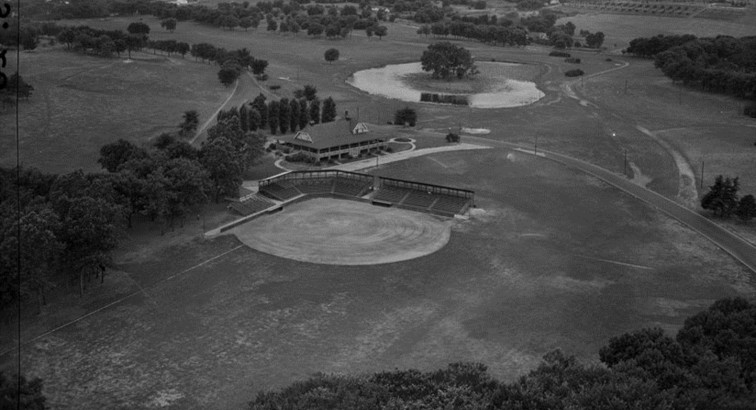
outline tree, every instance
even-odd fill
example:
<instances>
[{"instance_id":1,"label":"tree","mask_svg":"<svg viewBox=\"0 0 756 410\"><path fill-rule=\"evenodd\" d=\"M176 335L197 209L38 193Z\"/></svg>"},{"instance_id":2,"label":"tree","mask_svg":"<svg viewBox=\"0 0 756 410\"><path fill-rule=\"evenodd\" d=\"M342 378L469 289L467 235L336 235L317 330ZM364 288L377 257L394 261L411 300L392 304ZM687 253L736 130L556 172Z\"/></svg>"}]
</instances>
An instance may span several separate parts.
<instances>
[{"instance_id":1,"label":"tree","mask_svg":"<svg viewBox=\"0 0 756 410\"><path fill-rule=\"evenodd\" d=\"M175 29L177 25L177 20L174 18L167 18L169 19L162 20L161 23L161 27L162 27L171 32L173 32Z\"/></svg>"},{"instance_id":2,"label":"tree","mask_svg":"<svg viewBox=\"0 0 756 410\"><path fill-rule=\"evenodd\" d=\"M224 137L220 137L208 141L203 144L200 153L200 161L207 172L212 185L212 190L216 204L222 195L226 195L232 197L236 197L238 193L238 189L243 181L242 176L244 168L240 162L233 144L230 140Z\"/></svg>"},{"instance_id":3,"label":"tree","mask_svg":"<svg viewBox=\"0 0 756 410\"><path fill-rule=\"evenodd\" d=\"M249 29L247 28L253 27L253 23L251 18L249 17L244 17L239 20L239 26L243 28L245 32Z\"/></svg>"},{"instance_id":4,"label":"tree","mask_svg":"<svg viewBox=\"0 0 756 410\"><path fill-rule=\"evenodd\" d=\"M118 141L102 146L100 150L100 157L98 161L99 164L110 172L116 172L119 167L131 159L148 157L146 151L130 142L120 138Z\"/></svg>"},{"instance_id":5,"label":"tree","mask_svg":"<svg viewBox=\"0 0 756 410\"><path fill-rule=\"evenodd\" d=\"M600 48L602 45L604 41L604 33L602 32L595 32L597 33L590 34L586 36L586 43L588 47L593 48Z\"/></svg>"},{"instance_id":6,"label":"tree","mask_svg":"<svg viewBox=\"0 0 756 410\"><path fill-rule=\"evenodd\" d=\"M299 99L299 113L298 124L300 129L306 128L309 123L309 112L306 98Z\"/></svg>"},{"instance_id":7,"label":"tree","mask_svg":"<svg viewBox=\"0 0 756 410\"><path fill-rule=\"evenodd\" d=\"M264 74L265 70L266 69L268 65L268 61L266 60L258 59L254 59L252 62L251 67L254 75L260 75Z\"/></svg>"},{"instance_id":8,"label":"tree","mask_svg":"<svg viewBox=\"0 0 756 410\"><path fill-rule=\"evenodd\" d=\"M248 110L248 124L249 130L253 132L259 130L261 122L261 118L260 113L257 108L253 106L252 108Z\"/></svg>"},{"instance_id":9,"label":"tree","mask_svg":"<svg viewBox=\"0 0 756 410\"><path fill-rule=\"evenodd\" d=\"M300 118L300 103L296 99L292 99L289 104L289 120L290 118L289 128L293 134L297 130Z\"/></svg>"},{"instance_id":10,"label":"tree","mask_svg":"<svg viewBox=\"0 0 756 410\"><path fill-rule=\"evenodd\" d=\"M234 62L228 62L223 64L223 65L218 73L218 77L221 83L227 87L228 87L232 84L237 80L241 73L241 68L238 63Z\"/></svg>"},{"instance_id":11,"label":"tree","mask_svg":"<svg viewBox=\"0 0 756 410\"><path fill-rule=\"evenodd\" d=\"M189 110L184 112L183 117L183 122L179 126L181 135L187 136L195 132L199 124L199 113L195 110Z\"/></svg>"},{"instance_id":12,"label":"tree","mask_svg":"<svg viewBox=\"0 0 756 410\"><path fill-rule=\"evenodd\" d=\"M6 89L0 90L0 94L5 94L14 97L18 92L18 96L22 98L29 98L34 90L34 87L24 81L24 79L16 72L12 74L8 80Z\"/></svg>"},{"instance_id":13,"label":"tree","mask_svg":"<svg viewBox=\"0 0 756 410\"><path fill-rule=\"evenodd\" d=\"M313 124L318 124L320 121L320 101L316 98L310 102L309 109L309 118Z\"/></svg>"},{"instance_id":14,"label":"tree","mask_svg":"<svg viewBox=\"0 0 756 410\"><path fill-rule=\"evenodd\" d=\"M60 208L61 229L57 236L63 244L62 260L64 268L73 277L78 277L79 282L80 296L84 294L84 278L100 272L104 267L111 264L111 251L116 248L118 241L118 227L115 223L117 216L123 212L117 205L110 203L104 199L87 196L72 198L64 196Z\"/></svg>"},{"instance_id":15,"label":"tree","mask_svg":"<svg viewBox=\"0 0 756 410\"><path fill-rule=\"evenodd\" d=\"M379 25L381 26L376 26L374 30L375 35L379 37L379 40L383 38L382 37L387 35L387 27L385 26Z\"/></svg>"},{"instance_id":16,"label":"tree","mask_svg":"<svg viewBox=\"0 0 756 410\"><path fill-rule=\"evenodd\" d=\"M41 378L35 378L29 381L22 375L8 378L0 371L0 409L14 409L19 408L27 410L45 410L46 399L42 392L43 384Z\"/></svg>"},{"instance_id":17,"label":"tree","mask_svg":"<svg viewBox=\"0 0 756 410\"><path fill-rule=\"evenodd\" d=\"M286 134L289 128L290 122L290 104L288 98L282 98L279 102L278 106L279 108L279 128L282 134Z\"/></svg>"},{"instance_id":18,"label":"tree","mask_svg":"<svg viewBox=\"0 0 756 410\"><path fill-rule=\"evenodd\" d=\"M715 178L715 184L711 186L709 191L701 198L701 205L703 209L710 210L720 217L729 217L738 208L738 198L737 193L739 189L739 182L737 177L733 179L720 175Z\"/></svg>"},{"instance_id":19,"label":"tree","mask_svg":"<svg viewBox=\"0 0 756 410\"><path fill-rule=\"evenodd\" d=\"M140 22L134 22L130 23L126 30L133 35L138 35L142 38L146 38L150 32L150 28L147 24Z\"/></svg>"},{"instance_id":20,"label":"tree","mask_svg":"<svg viewBox=\"0 0 756 410\"><path fill-rule=\"evenodd\" d=\"M753 195L749 194L742 197L739 202L738 206L735 212L735 214L742 222L746 223L752 219L756 217L756 201Z\"/></svg>"},{"instance_id":21,"label":"tree","mask_svg":"<svg viewBox=\"0 0 756 410\"><path fill-rule=\"evenodd\" d=\"M208 189L210 185L208 172L202 166L199 162L185 158L176 158L167 161L164 165L164 174L166 182L166 189L168 193L168 199L167 203L169 218L172 226L174 218L184 216L197 205L205 203L207 199L205 193Z\"/></svg>"},{"instance_id":22,"label":"tree","mask_svg":"<svg viewBox=\"0 0 756 410\"><path fill-rule=\"evenodd\" d=\"M323 101L323 105L321 117L321 123L333 122L336 117L336 105L334 101L330 96Z\"/></svg>"},{"instance_id":23,"label":"tree","mask_svg":"<svg viewBox=\"0 0 756 410\"><path fill-rule=\"evenodd\" d=\"M324 33L325 28L324 26L318 23L310 23L307 28L307 35L318 36Z\"/></svg>"},{"instance_id":24,"label":"tree","mask_svg":"<svg viewBox=\"0 0 756 410\"><path fill-rule=\"evenodd\" d=\"M337 61L339 58L339 52L338 50L334 48L330 48L324 53L324 57L327 62L332 63L333 61Z\"/></svg>"},{"instance_id":25,"label":"tree","mask_svg":"<svg viewBox=\"0 0 756 410\"><path fill-rule=\"evenodd\" d=\"M406 124L412 127L415 126L417 118L417 114L415 110L408 107L404 108L396 111L394 115L394 124L398 125L402 125Z\"/></svg>"},{"instance_id":26,"label":"tree","mask_svg":"<svg viewBox=\"0 0 756 410\"><path fill-rule=\"evenodd\" d=\"M313 85L308 84L304 86L304 97L305 97L307 101L313 101L317 96L317 90L315 86Z\"/></svg>"},{"instance_id":27,"label":"tree","mask_svg":"<svg viewBox=\"0 0 756 410\"><path fill-rule=\"evenodd\" d=\"M444 41L429 45L427 50L423 52L421 59L422 69L425 71L433 71L433 78L449 79L452 75L460 79L467 75L475 74L476 70L473 60L469 51L452 43Z\"/></svg>"},{"instance_id":28,"label":"tree","mask_svg":"<svg viewBox=\"0 0 756 410\"><path fill-rule=\"evenodd\" d=\"M240 105L242 106L239 109L239 117L241 130L245 132L250 131L249 124L249 114L246 102L245 104Z\"/></svg>"},{"instance_id":29,"label":"tree","mask_svg":"<svg viewBox=\"0 0 756 410\"><path fill-rule=\"evenodd\" d=\"M131 52L139 50L143 47L144 43L144 39L141 35L137 34L131 34L126 37L125 41L128 54L128 58L131 59Z\"/></svg>"},{"instance_id":30,"label":"tree","mask_svg":"<svg viewBox=\"0 0 756 410\"><path fill-rule=\"evenodd\" d=\"M276 135L277 133L279 122L279 103L275 100L271 100L268 105L268 124L270 128L271 135Z\"/></svg>"},{"instance_id":31,"label":"tree","mask_svg":"<svg viewBox=\"0 0 756 410\"><path fill-rule=\"evenodd\" d=\"M260 120L258 124L258 128L264 128L267 126L268 116L268 108L266 102L266 97L261 93L252 101L252 106L257 110L260 117Z\"/></svg>"}]
</instances>

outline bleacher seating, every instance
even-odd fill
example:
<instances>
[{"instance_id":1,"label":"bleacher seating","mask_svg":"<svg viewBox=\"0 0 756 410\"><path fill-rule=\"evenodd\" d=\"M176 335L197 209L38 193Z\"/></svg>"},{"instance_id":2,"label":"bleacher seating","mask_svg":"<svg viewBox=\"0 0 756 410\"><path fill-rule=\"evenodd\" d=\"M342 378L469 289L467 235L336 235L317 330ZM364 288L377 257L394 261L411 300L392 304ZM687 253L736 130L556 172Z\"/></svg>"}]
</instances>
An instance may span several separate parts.
<instances>
[{"instance_id":1,"label":"bleacher seating","mask_svg":"<svg viewBox=\"0 0 756 410\"><path fill-rule=\"evenodd\" d=\"M372 181L361 180L345 178L335 178L334 193L343 195L359 197L372 185Z\"/></svg>"},{"instance_id":2,"label":"bleacher seating","mask_svg":"<svg viewBox=\"0 0 756 410\"><path fill-rule=\"evenodd\" d=\"M242 202L231 202L228 207L230 208L243 216L251 215L252 214L263 211L275 205L273 202L267 199L260 195L255 195L250 198Z\"/></svg>"},{"instance_id":3,"label":"bleacher seating","mask_svg":"<svg viewBox=\"0 0 756 410\"><path fill-rule=\"evenodd\" d=\"M440 195L435 195L422 191L414 190L410 192L410 193L404 201L403 204L404 205L412 206L420 208L427 208L431 206L436 199L438 199Z\"/></svg>"},{"instance_id":4,"label":"bleacher seating","mask_svg":"<svg viewBox=\"0 0 756 410\"><path fill-rule=\"evenodd\" d=\"M396 204L399 204L410 192L409 190L395 187L387 186L382 186L373 198L374 200Z\"/></svg>"},{"instance_id":5,"label":"bleacher seating","mask_svg":"<svg viewBox=\"0 0 756 410\"><path fill-rule=\"evenodd\" d=\"M329 178L325 179L305 179L297 180L296 185L297 189L304 194L328 194L332 192L333 188L333 180Z\"/></svg>"},{"instance_id":6,"label":"bleacher seating","mask_svg":"<svg viewBox=\"0 0 756 410\"><path fill-rule=\"evenodd\" d=\"M274 182L260 187L260 191L266 194L271 196L275 199L282 201L286 201L294 198L302 194L291 182L287 181L283 181L281 182Z\"/></svg>"},{"instance_id":7,"label":"bleacher seating","mask_svg":"<svg viewBox=\"0 0 756 410\"><path fill-rule=\"evenodd\" d=\"M445 213L461 214L467 204L469 200L468 198L444 195L439 195L439 199L434 203L431 209L433 211L437 211Z\"/></svg>"}]
</instances>

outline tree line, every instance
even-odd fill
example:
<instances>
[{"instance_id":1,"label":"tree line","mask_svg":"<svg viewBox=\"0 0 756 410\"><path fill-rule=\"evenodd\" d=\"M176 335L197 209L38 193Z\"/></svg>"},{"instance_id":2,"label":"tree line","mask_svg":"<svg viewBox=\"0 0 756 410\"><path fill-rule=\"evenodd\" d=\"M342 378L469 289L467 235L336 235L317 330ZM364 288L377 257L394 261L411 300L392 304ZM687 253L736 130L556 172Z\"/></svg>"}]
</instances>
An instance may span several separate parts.
<instances>
[{"instance_id":1,"label":"tree line","mask_svg":"<svg viewBox=\"0 0 756 410\"><path fill-rule=\"evenodd\" d=\"M453 363L442 369L423 372L414 369L385 371L361 375L318 375L275 391L260 392L249 404L249 409L312 408L349 409L359 408L424 409L546 409L561 410L584 408L678 410L699 409L750 409L756 399L756 355L752 352L756 342L756 305L742 298L719 299L705 311L688 318L673 339L660 328L647 328L614 337L598 351L601 364L582 364L575 357L556 350L547 353L537 368L511 382L503 382L491 376L483 363Z\"/></svg>"},{"instance_id":2,"label":"tree line","mask_svg":"<svg viewBox=\"0 0 756 410\"><path fill-rule=\"evenodd\" d=\"M675 36L658 35L650 38L635 38L624 52L647 58L654 58L654 65L673 81L679 81L686 85L697 85L704 91L724 93L738 97L756 100L756 37L747 37L737 38L722 35L711 38L697 38L691 35Z\"/></svg>"},{"instance_id":3,"label":"tree line","mask_svg":"<svg viewBox=\"0 0 756 410\"><path fill-rule=\"evenodd\" d=\"M293 133L310 125L335 121L337 114L336 104L332 97L328 97L321 101L317 96L317 89L311 85L307 85L302 89L295 91L293 99L285 98L267 101L267 97L261 93L252 101L247 102L238 107L234 107L229 110L219 112L217 117L218 123L229 117L237 117L242 130L252 132L268 130L271 135Z\"/></svg>"},{"instance_id":4,"label":"tree line","mask_svg":"<svg viewBox=\"0 0 756 410\"><path fill-rule=\"evenodd\" d=\"M208 139L198 149L179 138L183 135L191 135L197 127L198 117L195 111L187 111L178 132L161 134L150 146L138 146L124 139L102 146L98 162L107 173L85 173L80 170L61 175L47 174L32 168L0 170L0 310L18 301L14 286L21 271L22 299L36 304L39 309L46 303L45 294L55 286L78 284L80 295L94 277L103 281L106 268L112 264L112 252L117 246L125 229L131 228L133 216L140 215L160 226L162 231L183 222L211 199L217 202L224 197L237 197L244 173L264 152L264 135L242 130L238 116L225 117L208 130ZM20 218L17 213L16 196L17 188L21 199ZM21 175L16 182L16 171Z\"/></svg>"}]
</instances>

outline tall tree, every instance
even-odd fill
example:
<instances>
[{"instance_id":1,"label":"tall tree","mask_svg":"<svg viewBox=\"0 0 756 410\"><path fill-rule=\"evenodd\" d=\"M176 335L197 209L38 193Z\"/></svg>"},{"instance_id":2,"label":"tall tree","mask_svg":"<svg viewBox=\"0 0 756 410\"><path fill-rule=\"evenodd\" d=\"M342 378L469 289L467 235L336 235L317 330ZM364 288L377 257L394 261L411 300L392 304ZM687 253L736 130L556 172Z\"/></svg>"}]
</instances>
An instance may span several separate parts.
<instances>
[{"instance_id":1,"label":"tall tree","mask_svg":"<svg viewBox=\"0 0 756 410\"><path fill-rule=\"evenodd\" d=\"M252 104L254 108L256 108L258 112L260 117L260 121L257 128L264 128L267 126L268 116L268 108L266 102L266 98L261 92L254 100Z\"/></svg>"},{"instance_id":2,"label":"tall tree","mask_svg":"<svg viewBox=\"0 0 756 410\"><path fill-rule=\"evenodd\" d=\"M320 122L320 101L316 98L310 102L309 109L309 117L312 123L317 124Z\"/></svg>"},{"instance_id":3,"label":"tall tree","mask_svg":"<svg viewBox=\"0 0 756 410\"><path fill-rule=\"evenodd\" d=\"M278 107L279 105L279 128L282 134L286 134L289 128L290 120L290 111L289 100L286 98L282 98L279 102Z\"/></svg>"},{"instance_id":4,"label":"tall tree","mask_svg":"<svg viewBox=\"0 0 756 410\"><path fill-rule=\"evenodd\" d=\"M333 122L336 117L336 105L332 97L328 97L323 101L323 105L321 119L321 123Z\"/></svg>"},{"instance_id":5,"label":"tall tree","mask_svg":"<svg viewBox=\"0 0 756 410\"><path fill-rule=\"evenodd\" d=\"M271 135L276 135L277 133L279 122L279 103L275 100L271 100L268 105L268 124L270 128Z\"/></svg>"},{"instance_id":6,"label":"tall tree","mask_svg":"<svg viewBox=\"0 0 756 410\"><path fill-rule=\"evenodd\" d=\"M253 132L258 130L260 128L261 118L260 114L257 108L253 106L252 108L248 110L248 122L249 130Z\"/></svg>"},{"instance_id":7,"label":"tall tree","mask_svg":"<svg viewBox=\"0 0 756 410\"><path fill-rule=\"evenodd\" d=\"M239 109L239 115L240 125L241 129L245 132L250 131L249 124L249 111L246 103L243 103Z\"/></svg>"},{"instance_id":8,"label":"tall tree","mask_svg":"<svg viewBox=\"0 0 756 410\"><path fill-rule=\"evenodd\" d=\"M233 144L230 140L224 137L219 137L204 143L200 151L200 160L203 166L208 172L211 183L215 202L217 203L222 195L233 197L238 196L238 190L243 180L242 175L244 169L240 161Z\"/></svg>"},{"instance_id":9,"label":"tall tree","mask_svg":"<svg viewBox=\"0 0 756 410\"><path fill-rule=\"evenodd\" d=\"M753 195L749 194L742 197L739 202L738 206L735 212L735 214L742 222L746 223L750 221L751 219L756 218L756 201Z\"/></svg>"},{"instance_id":10,"label":"tall tree","mask_svg":"<svg viewBox=\"0 0 756 410\"><path fill-rule=\"evenodd\" d=\"M184 136L188 136L195 132L199 124L199 113L195 110L189 110L184 112L183 117L183 121L180 125L180 133Z\"/></svg>"},{"instance_id":11,"label":"tall tree","mask_svg":"<svg viewBox=\"0 0 756 410\"><path fill-rule=\"evenodd\" d=\"M289 115L290 121L289 127L292 133L296 132L298 127L300 114L299 110L300 108L299 101L292 99L289 104L290 105L289 109L290 113Z\"/></svg>"},{"instance_id":12,"label":"tall tree","mask_svg":"<svg viewBox=\"0 0 756 410\"><path fill-rule=\"evenodd\" d=\"M309 123L309 112L306 98L299 99L299 113L298 124L300 129L303 129L307 127Z\"/></svg>"},{"instance_id":13,"label":"tall tree","mask_svg":"<svg viewBox=\"0 0 756 410\"><path fill-rule=\"evenodd\" d=\"M731 216L738 206L738 197L737 193L739 189L739 180L737 177L733 179L720 175L715 178L715 184L711 186L709 191L701 198L701 205L703 209L710 210L720 217L727 217Z\"/></svg>"},{"instance_id":14,"label":"tall tree","mask_svg":"<svg viewBox=\"0 0 756 410\"><path fill-rule=\"evenodd\" d=\"M147 24L140 22L134 22L130 23L126 30L133 35L139 35L145 39L150 32L150 28Z\"/></svg>"}]
</instances>

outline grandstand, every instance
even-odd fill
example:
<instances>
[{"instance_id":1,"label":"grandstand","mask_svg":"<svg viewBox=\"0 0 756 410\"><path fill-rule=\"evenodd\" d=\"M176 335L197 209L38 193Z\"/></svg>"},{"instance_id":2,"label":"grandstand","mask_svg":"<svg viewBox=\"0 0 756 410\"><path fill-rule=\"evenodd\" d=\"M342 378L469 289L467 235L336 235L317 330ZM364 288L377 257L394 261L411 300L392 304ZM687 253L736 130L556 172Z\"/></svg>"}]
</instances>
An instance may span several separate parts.
<instances>
[{"instance_id":1,"label":"grandstand","mask_svg":"<svg viewBox=\"0 0 756 410\"><path fill-rule=\"evenodd\" d=\"M310 196L324 196L364 201L368 201L376 205L397 207L451 217L458 214L463 214L474 201L474 192L467 190L437 185L338 170L296 171L282 174L260 181L259 188L260 194L272 199L286 203ZM243 203L233 209L244 207Z\"/></svg>"}]
</instances>

